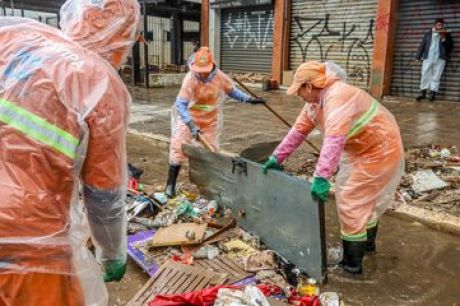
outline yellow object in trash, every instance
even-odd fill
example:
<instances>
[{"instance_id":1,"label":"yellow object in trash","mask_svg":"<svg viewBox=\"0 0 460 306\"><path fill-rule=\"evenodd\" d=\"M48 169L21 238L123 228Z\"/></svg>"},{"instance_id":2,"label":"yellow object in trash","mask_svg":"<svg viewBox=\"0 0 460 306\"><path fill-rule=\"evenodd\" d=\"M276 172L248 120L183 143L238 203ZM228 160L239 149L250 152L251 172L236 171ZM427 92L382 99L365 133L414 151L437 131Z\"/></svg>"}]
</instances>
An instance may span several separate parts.
<instances>
[{"instance_id":1,"label":"yellow object in trash","mask_svg":"<svg viewBox=\"0 0 460 306\"><path fill-rule=\"evenodd\" d=\"M306 284L305 282L301 280L298 285L297 287L297 291L300 296L311 296L311 297L315 296L319 296L320 292L319 288L315 279L311 278L307 279Z\"/></svg>"}]
</instances>

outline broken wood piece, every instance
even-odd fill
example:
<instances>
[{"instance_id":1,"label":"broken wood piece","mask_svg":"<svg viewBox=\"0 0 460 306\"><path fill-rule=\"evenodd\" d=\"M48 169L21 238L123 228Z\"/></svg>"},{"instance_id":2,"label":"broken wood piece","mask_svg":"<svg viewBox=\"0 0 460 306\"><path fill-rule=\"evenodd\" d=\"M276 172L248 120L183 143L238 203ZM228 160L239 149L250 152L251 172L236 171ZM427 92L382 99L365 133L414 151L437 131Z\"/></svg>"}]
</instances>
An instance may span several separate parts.
<instances>
[{"instance_id":1,"label":"broken wood piece","mask_svg":"<svg viewBox=\"0 0 460 306\"><path fill-rule=\"evenodd\" d=\"M205 233L207 226L206 224L186 223L179 223L177 224L173 224L169 226L164 228L160 228L148 243L149 247L171 246L180 245L198 244L203 241Z\"/></svg>"},{"instance_id":2,"label":"broken wood piece","mask_svg":"<svg viewBox=\"0 0 460 306\"><path fill-rule=\"evenodd\" d=\"M225 284L229 278L226 274L218 273L201 268L186 265L172 261L168 261L163 264L155 274L136 294L127 305L130 306L143 306L148 304L156 295L163 294L178 294L200 290L208 287Z\"/></svg>"}]
</instances>

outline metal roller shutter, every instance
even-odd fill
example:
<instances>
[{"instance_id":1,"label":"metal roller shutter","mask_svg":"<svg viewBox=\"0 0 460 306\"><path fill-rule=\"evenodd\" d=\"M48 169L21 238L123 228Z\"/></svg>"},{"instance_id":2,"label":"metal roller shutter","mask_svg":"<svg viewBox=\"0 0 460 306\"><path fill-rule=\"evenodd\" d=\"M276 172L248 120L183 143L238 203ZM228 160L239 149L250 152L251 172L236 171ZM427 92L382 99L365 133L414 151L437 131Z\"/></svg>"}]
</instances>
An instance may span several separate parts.
<instances>
[{"instance_id":1,"label":"metal roller shutter","mask_svg":"<svg viewBox=\"0 0 460 306\"><path fill-rule=\"evenodd\" d=\"M373 51L375 20L377 5L377 0L333 1L301 0L292 0L289 61L290 69L294 70L302 63L308 60L331 61L336 63L346 70L351 84L367 89L370 83Z\"/></svg>"},{"instance_id":2,"label":"metal roller shutter","mask_svg":"<svg viewBox=\"0 0 460 306\"><path fill-rule=\"evenodd\" d=\"M446 64L440 86L439 93L439 98L454 101L460 101L460 54L459 50L460 38L460 5L459 1L446 0L442 1L434 0L422 0L418 1L408 0L400 0L397 35L396 39L391 91L392 95L412 97L416 96L419 91L421 72L421 63L414 62L414 58L419 45L425 32L429 30L433 25L436 18L444 18L446 24L446 28L450 31L454 41L454 49L451 54L451 59Z\"/></svg>"},{"instance_id":3,"label":"metal roller shutter","mask_svg":"<svg viewBox=\"0 0 460 306\"><path fill-rule=\"evenodd\" d=\"M273 24L273 7L251 7L249 8L227 9L222 9L221 22L221 44L220 65L222 69L226 71L270 73L272 64Z\"/></svg>"}]
</instances>

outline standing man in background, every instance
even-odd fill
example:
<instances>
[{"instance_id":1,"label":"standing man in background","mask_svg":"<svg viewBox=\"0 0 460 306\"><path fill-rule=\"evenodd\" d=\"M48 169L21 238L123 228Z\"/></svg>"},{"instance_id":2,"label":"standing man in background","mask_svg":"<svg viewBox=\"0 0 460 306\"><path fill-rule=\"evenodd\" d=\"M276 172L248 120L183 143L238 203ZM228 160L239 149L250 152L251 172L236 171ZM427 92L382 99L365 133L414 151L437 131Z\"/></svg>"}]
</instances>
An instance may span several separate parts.
<instances>
[{"instance_id":1,"label":"standing man in background","mask_svg":"<svg viewBox=\"0 0 460 306\"><path fill-rule=\"evenodd\" d=\"M434 101L439 88L441 77L446 63L453 48L453 41L451 35L446 30L444 26L444 20L440 18L435 20L435 24L433 28L426 32L420 45L416 57L416 61L423 61L422 70L421 84L420 88L421 90L420 94L416 97L416 102L426 98L427 91L430 91L429 101Z\"/></svg>"}]
</instances>

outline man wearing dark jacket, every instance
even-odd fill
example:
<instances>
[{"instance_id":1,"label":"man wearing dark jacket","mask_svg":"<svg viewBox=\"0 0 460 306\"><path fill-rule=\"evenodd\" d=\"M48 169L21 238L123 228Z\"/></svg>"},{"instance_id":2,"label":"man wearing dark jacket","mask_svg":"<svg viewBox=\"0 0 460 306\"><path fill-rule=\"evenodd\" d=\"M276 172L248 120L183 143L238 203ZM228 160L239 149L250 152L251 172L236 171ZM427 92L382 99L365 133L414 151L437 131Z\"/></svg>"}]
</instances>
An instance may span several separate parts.
<instances>
[{"instance_id":1,"label":"man wearing dark jacket","mask_svg":"<svg viewBox=\"0 0 460 306\"><path fill-rule=\"evenodd\" d=\"M445 30L443 19L436 19L434 27L427 32L426 32L420 45L416 56L416 60L423 61L422 69L421 86L420 85L421 92L415 99L419 101L425 98L428 90L430 91L429 101L434 101L437 92L439 88L440 80L447 60L453 47L453 41L451 35Z\"/></svg>"}]
</instances>

